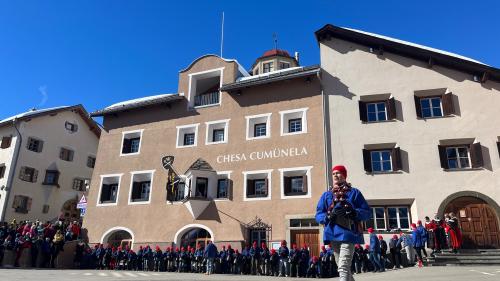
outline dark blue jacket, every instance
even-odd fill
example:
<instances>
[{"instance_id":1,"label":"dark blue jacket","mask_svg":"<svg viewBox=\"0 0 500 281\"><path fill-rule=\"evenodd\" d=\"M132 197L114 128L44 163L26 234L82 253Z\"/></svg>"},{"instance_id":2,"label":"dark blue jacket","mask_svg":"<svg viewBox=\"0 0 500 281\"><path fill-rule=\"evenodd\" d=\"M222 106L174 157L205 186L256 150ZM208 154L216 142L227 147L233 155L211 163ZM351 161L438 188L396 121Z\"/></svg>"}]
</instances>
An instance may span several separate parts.
<instances>
[{"instance_id":1,"label":"dark blue jacket","mask_svg":"<svg viewBox=\"0 0 500 281\"><path fill-rule=\"evenodd\" d=\"M381 251L380 242L376 234L372 233L370 235L370 252L376 253L380 253Z\"/></svg>"},{"instance_id":2,"label":"dark blue jacket","mask_svg":"<svg viewBox=\"0 0 500 281\"><path fill-rule=\"evenodd\" d=\"M323 193L318 203L316 211L316 221L319 223L324 225L324 230L323 241L330 241L345 242L355 244L364 244L364 241L362 233L358 231L357 225L353 224L350 229L347 229L337 225L331 224L327 216L328 207L333 203L333 192L328 191ZM359 190L353 187L345 200L357 211L356 221L364 221L369 219L370 215L370 207ZM343 207L338 202L334 209L339 209Z\"/></svg>"},{"instance_id":3,"label":"dark blue jacket","mask_svg":"<svg viewBox=\"0 0 500 281\"><path fill-rule=\"evenodd\" d=\"M207 245L204 252L204 256L208 258L216 258L218 253L216 246L212 243L211 243Z\"/></svg>"}]
</instances>

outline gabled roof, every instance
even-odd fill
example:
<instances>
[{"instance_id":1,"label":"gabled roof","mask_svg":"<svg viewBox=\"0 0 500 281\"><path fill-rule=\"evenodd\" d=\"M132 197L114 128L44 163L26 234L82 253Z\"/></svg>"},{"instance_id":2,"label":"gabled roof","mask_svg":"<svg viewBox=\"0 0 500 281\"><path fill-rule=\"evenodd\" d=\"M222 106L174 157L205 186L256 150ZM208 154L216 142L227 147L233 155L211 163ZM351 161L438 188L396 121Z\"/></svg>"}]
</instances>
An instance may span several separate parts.
<instances>
[{"instance_id":1,"label":"gabled roof","mask_svg":"<svg viewBox=\"0 0 500 281\"><path fill-rule=\"evenodd\" d=\"M185 68L179 71L180 73L184 72L188 70L197 62L202 59L206 57L211 57L211 56L219 58L225 61L226 62L234 62L236 63L238 67L238 71L240 72L242 76L248 76L250 75L239 62L235 59L229 59L223 58L217 55L213 54L207 54L200 57L199 57L192 62Z\"/></svg>"},{"instance_id":2,"label":"gabled roof","mask_svg":"<svg viewBox=\"0 0 500 281\"><path fill-rule=\"evenodd\" d=\"M309 76L316 75L320 72L320 66L309 66L307 67L294 67L276 71L266 73L253 76L240 78L236 82L223 85L221 88L222 91L232 91L248 87L260 85L267 84L274 82L297 78L301 77L305 77Z\"/></svg>"},{"instance_id":3,"label":"gabled roof","mask_svg":"<svg viewBox=\"0 0 500 281\"><path fill-rule=\"evenodd\" d=\"M73 111L79 114L89 127L99 138L100 136L101 130L95 121L90 118L87 112L81 104L71 106L61 106L52 108L42 109L35 109L0 120L0 127L11 125L15 121L22 121L48 115L55 114L59 112L68 111Z\"/></svg>"},{"instance_id":4,"label":"gabled roof","mask_svg":"<svg viewBox=\"0 0 500 281\"><path fill-rule=\"evenodd\" d=\"M476 60L449 52L405 41L385 36L349 28L345 28L328 24L315 32L317 41L327 40L332 37L352 42L373 48L379 52L389 52L426 62L431 66L435 64L454 69L475 75L483 82L489 79L500 81L500 69L490 66Z\"/></svg>"},{"instance_id":5,"label":"gabled roof","mask_svg":"<svg viewBox=\"0 0 500 281\"><path fill-rule=\"evenodd\" d=\"M186 172L186 173L191 170L201 170L206 171L215 172L215 171L208 162L201 158L198 158L189 168Z\"/></svg>"},{"instance_id":6,"label":"gabled roof","mask_svg":"<svg viewBox=\"0 0 500 281\"><path fill-rule=\"evenodd\" d=\"M160 94L162 95L157 95L139 98L120 102L107 107L101 110L98 110L90 114L91 117L95 117L102 116L139 108L160 104L166 104L170 103L184 99L184 97L177 94Z\"/></svg>"}]
</instances>

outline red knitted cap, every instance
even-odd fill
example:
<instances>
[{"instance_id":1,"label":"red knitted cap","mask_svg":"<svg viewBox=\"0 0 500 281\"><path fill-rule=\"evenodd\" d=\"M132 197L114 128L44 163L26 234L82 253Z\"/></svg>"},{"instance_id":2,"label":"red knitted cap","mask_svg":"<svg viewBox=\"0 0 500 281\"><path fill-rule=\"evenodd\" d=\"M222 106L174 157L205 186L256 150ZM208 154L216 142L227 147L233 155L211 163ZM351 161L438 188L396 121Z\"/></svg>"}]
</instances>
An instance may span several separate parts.
<instances>
[{"instance_id":1,"label":"red knitted cap","mask_svg":"<svg viewBox=\"0 0 500 281\"><path fill-rule=\"evenodd\" d=\"M338 171L345 177L343 178L347 178L347 171L345 167L346 166L341 165L337 165L332 168L332 172L334 171Z\"/></svg>"}]
</instances>

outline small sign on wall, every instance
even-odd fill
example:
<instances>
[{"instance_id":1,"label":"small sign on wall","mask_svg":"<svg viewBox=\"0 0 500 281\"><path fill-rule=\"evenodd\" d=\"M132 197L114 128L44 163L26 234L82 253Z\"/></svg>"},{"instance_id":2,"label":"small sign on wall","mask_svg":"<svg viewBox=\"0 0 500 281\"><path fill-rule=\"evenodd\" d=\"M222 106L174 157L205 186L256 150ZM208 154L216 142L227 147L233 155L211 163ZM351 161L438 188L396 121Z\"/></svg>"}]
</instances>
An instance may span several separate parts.
<instances>
[{"instance_id":1,"label":"small sign on wall","mask_svg":"<svg viewBox=\"0 0 500 281\"><path fill-rule=\"evenodd\" d=\"M466 210L465 209L461 209L459 212L459 216L462 218L465 218L466 216Z\"/></svg>"}]
</instances>

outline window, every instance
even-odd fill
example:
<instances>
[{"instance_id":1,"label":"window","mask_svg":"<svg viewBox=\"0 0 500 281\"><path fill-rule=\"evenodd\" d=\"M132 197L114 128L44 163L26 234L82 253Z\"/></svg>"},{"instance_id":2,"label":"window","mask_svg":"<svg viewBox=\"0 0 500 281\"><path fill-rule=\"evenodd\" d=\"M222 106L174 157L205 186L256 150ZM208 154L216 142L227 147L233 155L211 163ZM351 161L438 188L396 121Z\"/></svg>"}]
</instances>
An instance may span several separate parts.
<instances>
[{"instance_id":1,"label":"window","mask_svg":"<svg viewBox=\"0 0 500 281\"><path fill-rule=\"evenodd\" d=\"M384 173L402 170L402 164L401 151L399 147L382 147L375 149L363 149L363 153L364 167L366 172L373 173ZM378 146L380 145L365 145L365 147Z\"/></svg>"},{"instance_id":2,"label":"window","mask_svg":"<svg viewBox=\"0 0 500 281\"><path fill-rule=\"evenodd\" d=\"M220 88L222 84L222 77L224 68L219 68L206 71L195 73L188 74L190 83L189 88L189 107L199 108L216 105L220 104Z\"/></svg>"},{"instance_id":3,"label":"window","mask_svg":"<svg viewBox=\"0 0 500 281\"><path fill-rule=\"evenodd\" d=\"M253 243L254 241L257 242L257 245L261 245L261 243L265 243L267 244L266 234L266 230L264 229L250 229L250 239L249 244Z\"/></svg>"},{"instance_id":4,"label":"window","mask_svg":"<svg viewBox=\"0 0 500 281\"><path fill-rule=\"evenodd\" d=\"M290 227L297 227L301 228L312 227L318 227L319 225L315 219L314 218L312 219L290 219Z\"/></svg>"},{"instance_id":5,"label":"window","mask_svg":"<svg viewBox=\"0 0 500 281\"><path fill-rule=\"evenodd\" d=\"M266 135L266 123L259 123L254 125L254 137L265 137Z\"/></svg>"},{"instance_id":6,"label":"window","mask_svg":"<svg viewBox=\"0 0 500 281\"><path fill-rule=\"evenodd\" d=\"M11 144L12 137L10 136L4 136L1 141L0 148L3 149L9 148Z\"/></svg>"},{"instance_id":7,"label":"window","mask_svg":"<svg viewBox=\"0 0 500 281\"><path fill-rule=\"evenodd\" d=\"M254 75L258 75L259 73L259 68L257 68L259 67L255 68L255 70L253 74Z\"/></svg>"},{"instance_id":8,"label":"window","mask_svg":"<svg viewBox=\"0 0 500 281\"><path fill-rule=\"evenodd\" d=\"M297 109L282 111L279 112L281 117L281 135L292 135L296 134L307 133L307 120L306 113L309 108L301 108Z\"/></svg>"},{"instance_id":9,"label":"window","mask_svg":"<svg viewBox=\"0 0 500 281\"><path fill-rule=\"evenodd\" d=\"M121 155L135 155L140 153L141 142L142 134L143 130L141 130L137 131L123 132L122 145Z\"/></svg>"},{"instance_id":10,"label":"window","mask_svg":"<svg viewBox=\"0 0 500 281\"><path fill-rule=\"evenodd\" d=\"M267 200L271 198L271 191L270 186L271 174L272 170L265 170L261 171L244 172L244 196L245 194L244 201L255 200Z\"/></svg>"},{"instance_id":11,"label":"window","mask_svg":"<svg viewBox=\"0 0 500 281\"><path fill-rule=\"evenodd\" d=\"M391 152L387 150L383 151L371 151L372 171L375 172L387 172L392 171L391 154Z\"/></svg>"},{"instance_id":12,"label":"window","mask_svg":"<svg viewBox=\"0 0 500 281\"><path fill-rule=\"evenodd\" d=\"M248 140L265 138L269 138L271 135L270 121L271 113L262 114L251 116L246 116L247 126L247 134L246 139Z\"/></svg>"},{"instance_id":13,"label":"window","mask_svg":"<svg viewBox=\"0 0 500 281\"><path fill-rule=\"evenodd\" d=\"M29 167L21 167L20 171L20 175L19 178L24 181L31 182L35 183L37 180L38 172L36 169Z\"/></svg>"},{"instance_id":14,"label":"window","mask_svg":"<svg viewBox=\"0 0 500 281\"><path fill-rule=\"evenodd\" d=\"M311 195L309 185L310 187L310 171L312 166L307 167L289 168L280 169L281 177L281 199L290 198L309 198Z\"/></svg>"},{"instance_id":15,"label":"window","mask_svg":"<svg viewBox=\"0 0 500 281\"><path fill-rule=\"evenodd\" d=\"M441 164L442 169L447 169L458 170L463 169L478 168L483 167L484 162L483 160L481 144L479 142L477 143L458 145L439 145L438 147Z\"/></svg>"},{"instance_id":16,"label":"window","mask_svg":"<svg viewBox=\"0 0 500 281\"><path fill-rule=\"evenodd\" d=\"M302 130L302 119L298 118L296 119L290 119L288 122L288 132L293 133L297 132L301 132Z\"/></svg>"},{"instance_id":17,"label":"window","mask_svg":"<svg viewBox=\"0 0 500 281\"><path fill-rule=\"evenodd\" d=\"M59 172L60 171L54 170L47 170L45 175L45 179L44 180L43 185L54 185L58 186Z\"/></svg>"},{"instance_id":18,"label":"window","mask_svg":"<svg viewBox=\"0 0 500 281\"><path fill-rule=\"evenodd\" d=\"M285 69L290 68L290 63L288 62L280 61L280 69Z\"/></svg>"},{"instance_id":19,"label":"window","mask_svg":"<svg viewBox=\"0 0 500 281\"><path fill-rule=\"evenodd\" d=\"M5 164L0 164L0 180L2 177L3 179L5 174L6 168Z\"/></svg>"},{"instance_id":20,"label":"window","mask_svg":"<svg viewBox=\"0 0 500 281\"><path fill-rule=\"evenodd\" d=\"M131 193L129 202L138 202L149 203L150 199L152 182L153 172L155 171L148 171L146 172L135 172L132 174Z\"/></svg>"},{"instance_id":21,"label":"window","mask_svg":"<svg viewBox=\"0 0 500 281\"><path fill-rule=\"evenodd\" d=\"M95 166L95 164L96 158L92 156L88 156L87 161L87 167L92 168L96 167Z\"/></svg>"},{"instance_id":22,"label":"window","mask_svg":"<svg viewBox=\"0 0 500 281\"><path fill-rule=\"evenodd\" d=\"M365 224L366 228L372 227L377 230L385 230L389 231L399 229L410 229L410 224L409 207L378 206L376 207L371 207L371 211L370 218Z\"/></svg>"},{"instance_id":23,"label":"window","mask_svg":"<svg viewBox=\"0 0 500 281\"><path fill-rule=\"evenodd\" d=\"M31 208L32 200L30 197L21 195L15 195L14 198L12 208L14 208L15 212L20 213L27 213L29 212Z\"/></svg>"},{"instance_id":24,"label":"window","mask_svg":"<svg viewBox=\"0 0 500 281\"><path fill-rule=\"evenodd\" d=\"M228 198L228 191L229 183L229 179L218 179L217 184L217 198Z\"/></svg>"},{"instance_id":25,"label":"window","mask_svg":"<svg viewBox=\"0 0 500 281\"><path fill-rule=\"evenodd\" d=\"M208 178L201 177L197 177L195 183L196 181L195 188L194 197L205 198L207 198L208 184Z\"/></svg>"},{"instance_id":26,"label":"window","mask_svg":"<svg viewBox=\"0 0 500 281\"><path fill-rule=\"evenodd\" d=\"M28 150L39 153L42 152L43 148L43 141L33 138L29 137L31 138L28 138L27 147Z\"/></svg>"},{"instance_id":27,"label":"window","mask_svg":"<svg viewBox=\"0 0 500 281\"><path fill-rule=\"evenodd\" d=\"M65 161L69 161L69 162L73 161L74 151L66 148L61 148L60 153L60 159Z\"/></svg>"},{"instance_id":28,"label":"window","mask_svg":"<svg viewBox=\"0 0 500 281\"><path fill-rule=\"evenodd\" d=\"M395 98L390 98L390 94L382 94L384 95L362 96L359 102L360 120L363 122L381 122L396 119L396 115Z\"/></svg>"},{"instance_id":29,"label":"window","mask_svg":"<svg viewBox=\"0 0 500 281\"><path fill-rule=\"evenodd\" d=\"M120 181L121 179L121 175L108 175L104 176L101 176L101 186L99 196L98 205L107 205L111 204L112 205L116 205L117 203L119 188Z\"/></svg>"},{"instance_id":30,"label":"window","mask_svg":"<svg viewBox=\"0 0 500 281\"><path fill-rule=\"evenodd\" d=\"M43 205L42 212L43 213L45 214L49 212L49 210L50 206L48 205Z\"/></svg>"},{"instance_id":31,"label":"window","mask_svg":"<svg viewBox=\"0 0 500 281\"><path fill-rule=\"evenodd\" d=\"M267 63L263 63L263 73L267 73L273 71L274 71L273 62L265 62Z\"/></svg>"},{"instance_id":32,"label":"window","mask_svg":"<svg viewBox=\"0 0 500 281\"><path fill-rule=\"evenodd\" d=\"M185 135L184 133L184 138L183 145L186 146L190 146L195 144L195 133L186 133Z\"/></svg>"},{"instance_id":33,"label":"window","mask_svg":"<svg viewBox=\"0 0 500 281\"><path fill-rule=\"evenodd\" d=\"M86 191L85 181L84 179L76 178L73 181L72 189L79 191Z\"/></svg>"},{"instance_id":34,"label":"window","mask_svg":"<svg viewBox=\"0 0 500 281\"><path fill-rule=\"evenodd\" d=\"M69 132L73 133L77 132L78 128L77 124L66 121L65 123L65 127Z\"/></svg>"},{"instance_id":35,"label":"window","mask_svg":"<svg viewBox=\"0 0 500 281\"><path fill-rule=\"evenodd\" d=\"M197 136L199 123L196 124L179 126L177 126L177 142L176 146L177 148L186 147L192 147L197 145Z\"/></svg>"},{"instance_id":36,"label":"window","mask_svg":"<svg viewBox=\"0 0 500 281\"><path fill-rule=\"evenodd\" d=\"M388 207L387 210L388 215L389 229L409 229L410 225L409 220L409 212L407 207Z\"/></svg>"},{"instance_id":37,"label":"window","mask_svg":"<svg viewBox=\"0 0 500 281\"><path fill-rule=\"evenodd\" d=\"M415 100L416 109L417 117L422 118L433 118L447 116L455 114L455 110L453 102L453 98L452 93L447 93L437 96L414 96Z\"/></svg>"},{"instance_id":38,"label":"window","mask_svg":"<svg viewBox=\"0 0 500 281\"><path fill-rule=\"evenodd\" d=\"M212 144L227 143L228 129L229 123L229 119L225 119L227 120L222 120L206 122L206 142L205 142L207 145Z\"/></svg>"}]
</instances>

